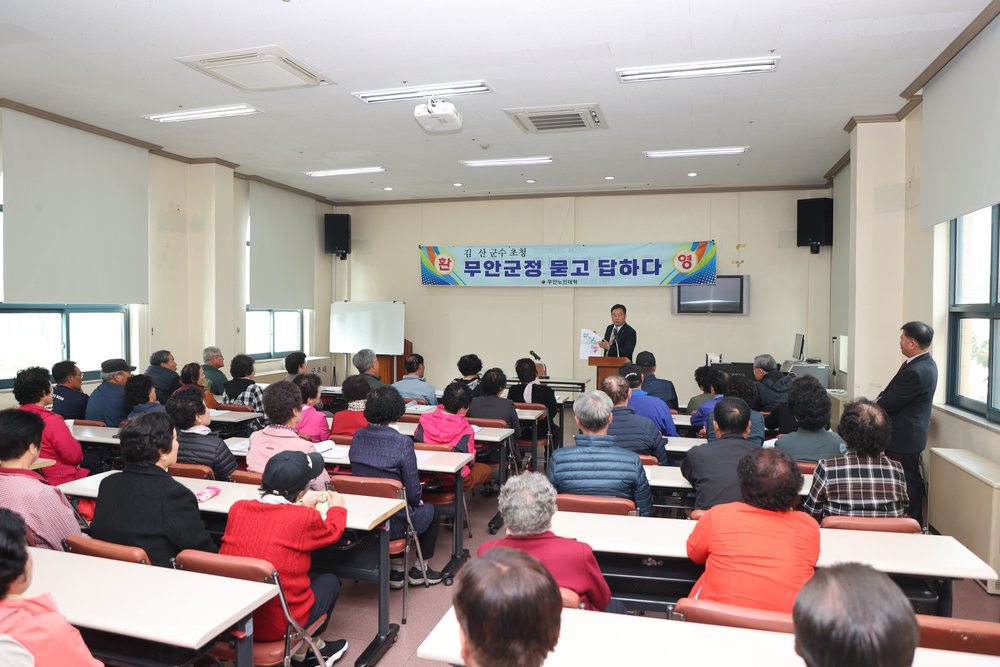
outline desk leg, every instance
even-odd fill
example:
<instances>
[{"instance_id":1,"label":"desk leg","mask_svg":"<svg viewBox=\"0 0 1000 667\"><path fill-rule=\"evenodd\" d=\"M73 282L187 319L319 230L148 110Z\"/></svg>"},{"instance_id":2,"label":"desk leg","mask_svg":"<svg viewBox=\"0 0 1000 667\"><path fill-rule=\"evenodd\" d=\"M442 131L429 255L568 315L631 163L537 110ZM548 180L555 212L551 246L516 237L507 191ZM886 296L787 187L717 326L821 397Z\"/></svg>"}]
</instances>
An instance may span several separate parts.
<instances>
[{"instance_id":1,"label":"desk leg","mask_svg":"<svg viewBox=\"0 0 1000 667\"><path fill-rule=\"evenodd\" d=\"M951 617L953 613L953 579L941 579L938 594L939 598L937 608L937 615L944 617Z\"/></svg>"},{"instance_id":2,"label":"desk leg","mask_svg":"<svg viewBox=\"0 0 1000 667\"><path fill-rule=\"evenodd\" d=\"M538 439L537 435L538 429L538 419L532 420L532 459L531 457L532 472L538 472L538 460L537 451Z\"/></svg>"},{"instance_id":3,"label":"desk leg","mask_svg":"<svg viewBox=\"0 0 1000 667\"><path fill-rule=\"evenodd\" d=\"M378 590L378 633L355 663L355 667L365 667L376 664L388 649L390 645L396 641L399 629L399 624L389 624L389 532L387 523L378 531L379 537L379 546L378 565L379 569Z\"/></svg>"},{"instance_id":4,"label":"desk leg","mask_svg":"<svg viewBox=\"0 0 1000 667\"><path fill-rule=\"evenodd\" d=\"M247 616L237 623L235 627L236 632L233 633L236 638L235 643L235 665L238 667L253 667L254 663L253 657L252 620L252 616Z\"/></svg>"},{"instance_id":5,"label":"desk leg","mask_svg":"<svg viewBox=\"0 0 1000 667\"><path fill-rule=\"evenodd\" d=\"M465 560L469 558L469 552L463 548L463 539L464 525L466 518L464 514L464 495L462 470L455 472L455 492L456 496L454 507L455 524L453 534L453 556L442 572L445 585L451 585L455 576Z\"/></svg>"}]
</instances>

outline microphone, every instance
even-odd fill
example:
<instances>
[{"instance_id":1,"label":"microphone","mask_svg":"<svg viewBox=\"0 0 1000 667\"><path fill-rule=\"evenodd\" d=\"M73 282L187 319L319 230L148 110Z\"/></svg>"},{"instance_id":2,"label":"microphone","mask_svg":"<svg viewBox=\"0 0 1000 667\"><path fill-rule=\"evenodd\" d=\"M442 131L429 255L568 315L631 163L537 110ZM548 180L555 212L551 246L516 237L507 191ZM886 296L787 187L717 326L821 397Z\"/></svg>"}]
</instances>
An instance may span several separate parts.
<instances>
[{"instance_id":1,"label":"microphone","mask_svg":"<svg viewBox=\"0 0 1000 667\"><path fill-rule=\"evenodd\" d=\"M529 354L537 361L541 361L541 357L532 350L529 350Z\"/></svg>"}]
</instances>

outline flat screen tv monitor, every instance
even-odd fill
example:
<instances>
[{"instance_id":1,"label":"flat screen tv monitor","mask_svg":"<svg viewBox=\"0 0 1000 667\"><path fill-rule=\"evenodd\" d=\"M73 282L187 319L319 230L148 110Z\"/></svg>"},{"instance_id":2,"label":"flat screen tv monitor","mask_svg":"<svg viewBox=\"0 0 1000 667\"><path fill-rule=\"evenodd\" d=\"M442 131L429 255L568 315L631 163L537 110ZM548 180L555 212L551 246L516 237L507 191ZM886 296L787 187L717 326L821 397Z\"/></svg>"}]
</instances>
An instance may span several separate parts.
<instances>
[{"instance_id":1,"label":"flat screen tv monitor","mask_svg":"<svg viewBox=\"0 0 1000 667\"><path fill-rule=\"evenodd\" d=\"M675 314L749 314L749 275L717 275L715 285L677 285L672 309Z\"/></svg>"},{"instance_id":2,"label":"flat screen tv monitor","mask_svg":"<svg viewBox=\"0 0 1000 667\"><path fill-rule=\"evenodd\" d=\"M796 333L794 342L793 351L791 359L797 360L801 361L804 357L804 334Z\"/></svg>"}]
</instances>

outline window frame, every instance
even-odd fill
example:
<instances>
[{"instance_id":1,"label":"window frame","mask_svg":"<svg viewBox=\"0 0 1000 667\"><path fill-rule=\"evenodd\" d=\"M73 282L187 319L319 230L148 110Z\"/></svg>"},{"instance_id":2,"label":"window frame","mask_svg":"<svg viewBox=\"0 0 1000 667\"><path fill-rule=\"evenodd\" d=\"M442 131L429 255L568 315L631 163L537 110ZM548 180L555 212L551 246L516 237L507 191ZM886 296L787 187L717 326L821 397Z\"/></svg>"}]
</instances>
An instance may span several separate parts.
<instances>
[{"instance_id":1,"label":"window frame","mask_svg":"<svg viewBox=\"0 0 1000 667\"><path fill-rule=\"evenodd\" d=\"M1000 423L1000 408L994 407L998 402L994 392L999 390L994 370L1000 367L997 363L997 354L1000 343L997 339L1000 326L1000 262L1000 203L991 207L991 227L989 293L989 303L956 304L958 268L958 218L953 218L950 222L948 339L949 345L947 369L946 400L947 404L984 418L992 422ZM967 319L986 319L989 323L989 366L987 370L987 393L985 404L959 394L959 378L961 362L960 334L962 322Z\"/></svg>"},{"instance_id":2,"label":"window frame","mask_svg":"<svg viewBox=\"0 0 1000 667\"><path fill-rule=\"evenodd\" d=\"M119 313L123 315L122 326L122 347L125 359L129 359L131 354L130 346L131 336L130 310L128 304L6 304L0 303L0 313L8 314L25 313L52 313L61 315L61 336L63 349L62 356L59 361L73 358L70 343L70 315L77 313ZM101 371L97 370L83 370L83 381L92 381L100 379ZM0 390L12 389L15 378L0 378ZM48 367L56 363L54 360Z\"/></svg>"},{"instance_id":3,"label":"window frame","mask_svg":"<svg viewBox=\"0 0 1000 667\"><path fill-rule=\"evenodd\" d=\"M265 312L269 314L268 320L269 324L268 336L269 340L269 352L259 353L253 353L247 352L247 354L257 361L277 359L282 359L292 352L303 350L304 340L304 311L293 309L255 309L248 306L246 312ZM274 344L275 340L275 313L295 313L299 315L298 344L297 348L286 350L275 350Z\"/></svg>"}]
</instances>

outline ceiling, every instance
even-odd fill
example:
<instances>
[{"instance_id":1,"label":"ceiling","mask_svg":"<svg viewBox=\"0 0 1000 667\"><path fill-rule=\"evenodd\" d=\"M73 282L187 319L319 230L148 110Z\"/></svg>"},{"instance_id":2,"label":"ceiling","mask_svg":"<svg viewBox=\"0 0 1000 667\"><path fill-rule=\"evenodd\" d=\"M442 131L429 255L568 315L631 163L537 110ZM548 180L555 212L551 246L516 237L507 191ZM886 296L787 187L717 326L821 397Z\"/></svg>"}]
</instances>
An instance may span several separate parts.
<instances>
[{"instance_id":1,"label":"ceiling","mask_svg":"<svg viewBox=\"0 0 1000 667\"><path fill-rule=\"evenodd\" d=\"M852 116L895 113L906 103L899 95L989 3L985 0L655 0L438 1L426 4L388 0L355 4L323 0L4 0L0 4L0 97L127 135L189 158L218 158L238 164L238 173L263 177L343 202L707 187L804 186L824 183L824 175L850 147L844 125ZM174 58L276 44L336 83L292 90L246 93L178 63ZM465 126L456 134L428 135L413 120L414 101L366 105L349 94L359 90L485 78L495 93L454 97ZM616 68L764 56L773 53L782 57L774 73L626 84L618 83ZM525 134L504 112L504 108L597 102L602 109L607 129L542 135ZM145 114L244 102L265 112L253 116L164 124L143 119ZM646 159L643 150L750 145L742 156ZM471 169L459 160L553 155L553 165ZM380 174L311 178L304 171L382 165L389 171Z\"/></svg>"}]
</instances>

